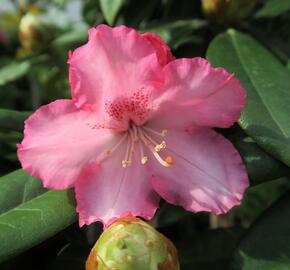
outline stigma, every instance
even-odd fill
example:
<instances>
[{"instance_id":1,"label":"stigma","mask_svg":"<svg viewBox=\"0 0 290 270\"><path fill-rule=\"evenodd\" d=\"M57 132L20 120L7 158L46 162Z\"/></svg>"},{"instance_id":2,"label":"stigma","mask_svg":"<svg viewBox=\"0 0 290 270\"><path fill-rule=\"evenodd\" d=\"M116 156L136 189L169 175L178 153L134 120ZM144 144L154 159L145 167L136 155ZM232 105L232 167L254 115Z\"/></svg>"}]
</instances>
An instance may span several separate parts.
<instances>
[{"instance_id":1,"label":"stigma","mask_svg":"<svg viewBox=\"0 0 290 270\"><path fill-rule=\"evenodd\" d=\"M133 165L133 155L137 152L139 152L140 158L140 162L143 166L148 162L149 158L153 158L160 164L165 167L170 167L173 163L173 157L169 155L164 158L161 155L161 151L167 147L166 143L165 138L168 134L168 130L165 129L160 131L161 132L157 131L145 126L139 126L132 124L130 128L125 132L116 145L106 151L107 155L112 155L116 151L119 146L125 143L127 144L124 158L121 162L121 165L124 169ZM147 153L150 153L150 155L145 155L145 148Z\"/></svg>"}]
</instances>

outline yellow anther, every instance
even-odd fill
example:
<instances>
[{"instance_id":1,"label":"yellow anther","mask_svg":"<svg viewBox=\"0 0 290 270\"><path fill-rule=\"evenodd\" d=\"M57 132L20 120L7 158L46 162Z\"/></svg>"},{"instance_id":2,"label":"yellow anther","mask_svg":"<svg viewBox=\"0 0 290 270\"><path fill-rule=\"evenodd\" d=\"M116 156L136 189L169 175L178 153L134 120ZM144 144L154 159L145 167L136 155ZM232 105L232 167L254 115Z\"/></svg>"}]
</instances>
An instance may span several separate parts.
<instances>
[{"instance_id":1,"label":"yellow anther","mask_svg":"<svg viewBox=\"0 0 290 270\"><path fill-rule=\"evenodd\" d=\"M143 165L147 163L148 159L148 157L147 156L143 156L141 160L141 164Z\"/></svg>"},{"instance_id":2,"label":"yellow anther","mask_svg":"<svg viewBox=\"0 0 290 270\"><path fill-rule=\"evenodd\" d=\"M162 137L166 137L168 135L168 131L169 130L165 129L164 130L163 129L161 133Z\"/></svg>"},{"instance_id":3,"label":"yellow anther","mask_svg":"<svg viewBox=\"0 0 290 270\"><path fill-rule=\"evenodd\" d=\"M159 152L160 150L166 148L166 142L164 141L163 140L160 144L156 145L154 149L155 149L155 151Z\"/></svg>"},{"instance_id":4,"label":"yellow anther","mask_svg":"<svg viewBox=\"0 0 290 270\"><path fill-rule=\"evenodd\" d=\"M131 161L129 160L123 160L122 163L122 167L125 168L131 165Z\"/></svg>"}]
</instances>

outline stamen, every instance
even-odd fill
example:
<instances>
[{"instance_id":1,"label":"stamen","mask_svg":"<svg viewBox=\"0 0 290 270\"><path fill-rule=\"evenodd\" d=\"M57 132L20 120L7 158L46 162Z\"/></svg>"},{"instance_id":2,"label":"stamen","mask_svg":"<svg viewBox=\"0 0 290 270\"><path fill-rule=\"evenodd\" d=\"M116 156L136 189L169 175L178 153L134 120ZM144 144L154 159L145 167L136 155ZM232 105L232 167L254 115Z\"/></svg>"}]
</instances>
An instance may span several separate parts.
<instances>
[{"instance_id":1,"label":"stamen","mask_svg":"<svg viewBox=\"0 0 290 270\"><path fill-rule=\"evenodd\" d=\"M168 135L168 131L169 130L165 129L164 130L163 129L161 133L163 137L166 137Z\"/></svg>"},{"instance_id":2,"label":"stamen","mask_svg":"<svg viewBox=\"0 0 290 270\"><path fill-rule=\"evenodd\" d=\"M106 153L107 155L111 155L124 141L127 137L128 135L128 133L126 132L119 141L119 142L115 144L112 148L107 150Z\"/></svg>"},{"instance_id":3,"label":"stamen","mask_svg":"<svg viewBox=\"0 0 290 270\"><path fill-rule=\"evenodd\" d=\"M143 130L143 132L142 132L145 138L154 145L157 146L160 144L157 142L152 138Z\"/></svg>"},{"instance_id":4,"label":"stamen","mask_svg":"<svg viewBox=\"0 0 290 270\"><path fill-rule=\"evenodd\" d=\"M144 150L142 144L142 142L138 142L140 154L141 156L141 164L144 165L147 163L148 159L148 157L144 155Z\"/></svg>"},{"instance_id":5,"label":"stamen","mask_svg":"<svg viewBox=\"0 0 290 270\"><path fill-rule=\"evenodd\" d=\"M123 168L125 168L131 165L131 164L130 160L123 160L122 163Z\"/></svg>"},{"instance_id":6,"label":"stamen","mask_svg":"<svg viewBox=\"0 0 290 270\"><path fill-rule=\"evenodd\" d=\"M131 141L130 149L129 154L129 160L132 164L132 157L135 151L135 140L134 135L132 130L130 128L129 133Z\"/></svg>"},{"instance_id":7,"label":"stamen","mask_svg":"<svg viewBox=\"0 0 290 270\"><path fill-rule=\"evenodd\" d=\"M162 131L161 133L154 130L148 127L143 126L142 128L152 133L162 137L166 137L168 133L168 130L166 129L162 130Z\"/></svg>"},{"instance_id":8,"label":"stamen","mask_svg":"<svg viewBox=\"0 0 290 270\"><path fill-rule=\"evenodd\" d=\"M163 140L160 144L156 145L154 149L155 149L155 151L159 152L160 150L166 148L166 142L164 141Z\"/></svg>"},{"instance_id":9,"label":"stamen","mask_svg":"<svg viewBox=\"0 0 290 270\"><path fill-rule=\"evenodd\" d=\"M130 154L131 144L132 139L131 141L129 138L127 147L126 151L125 158L126 159L122 160L122 167L125 168L131 165L131 162L129 158Z\"/></svg>"},{"instance_id":10,"label":"stamen","mask_svg":"<svg viewBox=\"0 0 290 270\"><path fill-rule=\"evenodd\" d=\"M160 164L166 167L168 167L172 165L171 159L170 161L169 159L170 163L168 162L167 162L169 155L164 161L161 157L152 147L153 146L149 145L149 149L153 154L156 159L157 159Z\"/></svg>"},{"instance_id":11,"label":"stamen","mask_svg":"<svg viewBox=\"0 0 290 270\"><path fill-rule=\"evenodd\" d=\"M164 141L163 140L160 144L157 142L151 137L149 137L151 136L144 131L146 130L142 130L145 137L154 145L155 145L155 148L154 148L156 152L158 152L162 149L166 148L166 142Z\"/></svg>"},{"instance_id":12,"label":"stamen","mask_svg":"<svg viewBox=\"0 0 290 270\"><path fill-rule=\"evenodd\" d=\"M144 135L144 134L141 128L137 128L139 135L139 137L145 145L152 153L157 160L160 164L166 167L169 167L172 163L172 162L170 163L165 160L164 161L161 157L148 141Z\"/></svg>"},{"instance_id":13,"label":"stamen","mask_svg":"<svg viewBox=\"0 0 290 270\"><path fill-rule=\"evenodd\" d=\"M133 160L133 156L135 152L135 143L137 143L140 151L140 155L141 155L140 159L142 166L148 162L148 156L144 154L143 143L145 147L146 146L160 164L166 167L173 165L173 160L172 156L168 156L164 159L160 156L158 152L166 147L166 143L164 139L161 143L156 142L152 135L156 134L163 137L169 132L166 130L162 130L162 132L157 132L149 128L145 127L140 127L133 124L130 129L122 135L122 136L119 140L113 147L102 153L103 159L104 159L108 156L112 155L122 143L124 143L126 139L128 139L126 148L125 159L121 163L124 168L128 167L128 166L132 165Z\"/></svg>"},{"instance_id":14,"label":"stamen","mask_svg":"<svg viewBox=\"0 0 290 270\"><path fill-rule=\"evenodd\" d=\"M134 137L134 141L138 141L138 134L137 129L135 125L133 125L133 131Z\"/></svg>"},{"instance_id":15,"label":"stamen","mask_svg":"<svg viewBox=\"0 0 290 270\"><path fill-rule=\"evenodd\" d=\"M148 157L146 156L142 156L141 163L143 165L145 165L147 163L148 159Z\"/></svg>"}]
</instances>

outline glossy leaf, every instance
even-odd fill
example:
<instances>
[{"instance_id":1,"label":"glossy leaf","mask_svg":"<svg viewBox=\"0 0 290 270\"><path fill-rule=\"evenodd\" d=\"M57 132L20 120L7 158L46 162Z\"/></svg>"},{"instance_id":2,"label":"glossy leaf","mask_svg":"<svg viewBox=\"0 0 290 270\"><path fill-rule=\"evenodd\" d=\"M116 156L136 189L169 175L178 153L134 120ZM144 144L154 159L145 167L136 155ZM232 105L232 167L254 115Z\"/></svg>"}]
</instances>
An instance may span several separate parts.
<instances>
[{"instance_id":1,"label":"glossy leaf","mask_svg":"<svg viewBox=\"0 0 290 270\"><path fill-rule=\"evenodd\" d=\"M17 79L21 77L27 73L29 71L30 67L30 62L26 61L21 61L23 62L11 62L8 64L0 68L0 86L5 84L9 82Z\"/></svg>"},{"instance_id":2,"label":"glossy leaf","mask_svg":"<svg viewBox=\"0 0 290 270\"><path fill-rule=\"evenodd\" d=\"M100 0L100 6L104 16L107 22L111 25L113 25L121 8L123 4L123 0Z\"/></svg>"},{"instance_id":3,"label":"glossy leaf","mask_svg":"<svg viewBox=\"0 0 290 270\"><path fill-rule=\"evenodd\" d=\"M22 131L24 126L24 122L27 117L29 116L30 112L21 112L13 110L4 109L0 109L0 128L3 128L18 131Z\"/></svg>"},{"instance_id":4,"label":"glossy leaf","mask_svg":"<svg viewBox=\"0 0 290 270\"><path fill-rule=\"evenodd\" d=\"M290 176L290 168L268 154L259 147L252 138L248 136L241 130L237 128L237 130L228 136L228 137L237 149L241 156L247 169L251 184L251 186L259 184L285 176Z\"/></svg>"},{"instance_id":5,"label":"glossy leaf","mask_svg":"<svg viewBox=\"0 0 290 270\"><path fill-rule=\"evenodd\" d=\"M235 219L235 220L239 220L239 224L243 225L243 227L248 227L255 222L264 211L268 208L278 199L290 188L290 183L289 178L285 177L280 178L270 181L264 182L263 184L254 186L248 189L244 194L242 204L232 209L230 213Z\"/></svg>"},{"instance_id":6,"label":"glossy leaf","mask_svg":"<svg viewBox=\"0 0 290 270\"><path fill-rule=\"evenodd\" d=\"M256 18L269 17L269 18L273 17L278 16L290 10L290 1L288 0L268 0L264 3L266 4L257 12L255 16Z\"/></svg>"},{"instance_id":7,"label":"glossy leaf","mask_svg":"<svg viewBox=\"0 0 290 270\"><path fill-rule=\"evenodd\" d=\"M0 205L1 209L0 222L0 262L4 261L11 257L16 255L38 244L54 235L76 221L74 197L71 190L59 191L46 191L42 189L39 180L31 177L19 169L18 171L11 173L0 178Z\"/></svg>"},{"instance_id":8,"label":"glossy leaf","mask_svg":"<svg viewBox=\"0 0 290 270\"><path fill-rule=\"evenodd\" d=\"M18 170L1 177L0 178L0 214L9 210L14 207L32 199L45 192L45 190L42 186L41 182L36 178L29 176L29 174L21 170Z\"/></svg>"},{"instance_id":9,"label":"glossy leaf","mask_svg":"<svg viewBox=\"0 0 290 270\"><path fill-rule=\"evenodd\" d=\"M258 221L248 232L240 244L237 250L235 251L230 270L237 270L281 270L290 269L290 244L289 246L290 238L290 194L288 191L283 197L264 213L262 217Z\"/></svg>"},{"instance_id":10,"label":"glossy leaf","mask_svg":"<svg viewBox=\"0 0 290 270\"><path fill-rule=\"evenodd\" d=\"M264 150L290 166L290 116L289 112L290 96L289 71L269 52L251 37L233 30L229 30L215 38L210 45L207 52L207 57L214 66L222 66L230 72L234 73L237 78L241 81L247 91L247 104L242 113L239 123L243 130L257 142Z\"/></svg>"}]
</instances>

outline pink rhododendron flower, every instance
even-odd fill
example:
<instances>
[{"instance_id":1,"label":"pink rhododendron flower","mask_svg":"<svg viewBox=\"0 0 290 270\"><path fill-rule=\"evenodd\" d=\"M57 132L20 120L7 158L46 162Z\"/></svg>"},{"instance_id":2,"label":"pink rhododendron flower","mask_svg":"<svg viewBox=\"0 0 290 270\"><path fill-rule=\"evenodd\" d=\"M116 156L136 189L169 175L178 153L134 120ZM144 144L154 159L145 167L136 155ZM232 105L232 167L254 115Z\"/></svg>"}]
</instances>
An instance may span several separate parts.
<instances>
[{"instance_id":1,"label":"pink rhododendron flower","mask_svg":"<svg viewBox=\"0 0 290 270\"><path fill-rule=\"evenodd\" d=\"M134 30L123 26L112 28L102 25L89 30L89 42L72 52L69 58L72 99L58 100L40 108L26 120L24 141L18 146L18 155L24 169L42 180L45 187L55 189L75 188L80 225L89 224L97 220L107 225L121 216L136 215L149 219L153 216L158 206L160 197L173 204L180 205L190 211L208 211L218 214L224 213L241 201L243 194L249 183L246 171L239 155L230 142L214 131L212 127L228 128L238 119L247 95L238 80L221 68L212 68L207 61L201 58L185 59L175 59L166 44L155 34L139 34Z\"/></svg>"}]
</instances>

